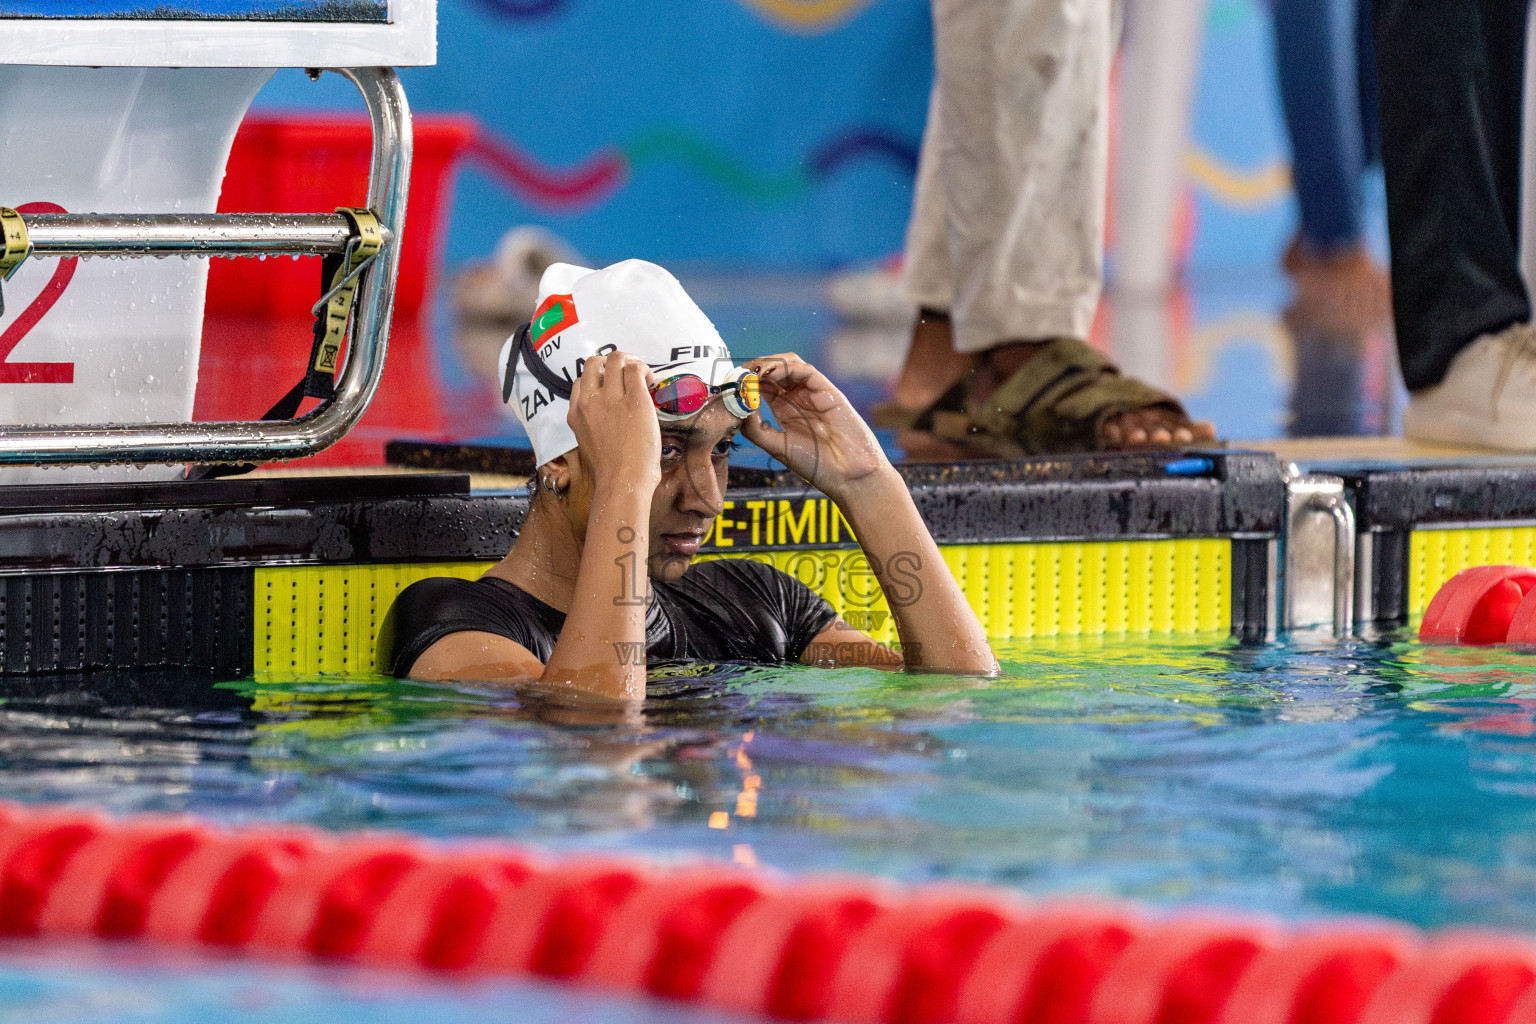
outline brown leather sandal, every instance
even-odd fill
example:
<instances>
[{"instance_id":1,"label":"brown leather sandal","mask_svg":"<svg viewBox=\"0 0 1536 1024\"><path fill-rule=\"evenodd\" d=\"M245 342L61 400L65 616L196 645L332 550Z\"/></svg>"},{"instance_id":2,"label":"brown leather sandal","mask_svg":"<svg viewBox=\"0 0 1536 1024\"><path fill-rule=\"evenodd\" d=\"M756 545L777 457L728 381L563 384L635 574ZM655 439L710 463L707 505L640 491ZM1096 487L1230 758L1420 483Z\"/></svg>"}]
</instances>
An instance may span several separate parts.
<instances>
[{"instance_id":1,"label":"brown leather sandal","mask_svg":"<svg viewBox=\"0 0 1536 1024\"><path fill-rule=\"evenodd\" d=\"M1184 416L1184 409L1176 398L1137 379L1121 375L1113 363L1078 338L1061 338L1050 341L982 402L969 395L969 380L948 393L913 425L944 440L958 443L979 453L1000 457L1094 451L1109 447L1101 433L1106 421L1123 413L1161 406ZM963 385L965 396L959 402L956 391Z\"/></svg>"}]
</instances>

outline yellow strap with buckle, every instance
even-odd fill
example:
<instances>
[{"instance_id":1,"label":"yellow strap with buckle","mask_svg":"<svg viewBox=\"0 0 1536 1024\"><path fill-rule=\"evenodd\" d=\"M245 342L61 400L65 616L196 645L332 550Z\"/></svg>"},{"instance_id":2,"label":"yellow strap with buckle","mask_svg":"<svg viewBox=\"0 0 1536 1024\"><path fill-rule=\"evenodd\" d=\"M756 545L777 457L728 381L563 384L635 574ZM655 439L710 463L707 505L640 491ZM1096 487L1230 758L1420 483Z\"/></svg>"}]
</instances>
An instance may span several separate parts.
<instances>
[{"instance_id":1,"label":"yellow strap with buckle","mask_svg":"<svg viewBox=\"0 0 1536 1024\"><path fill-rule=\"evenodd\" d=\"M334 374L347 330L362 265L379 253L383 243L382 230L377 216L367 209L340 207L336 211L348 218L357 233L348 254L334 273L329 285L330 296L325 309L325 335L316 349L313 371Z\"/></svg>"},{"instance_id":2,"label":"yellow strap with buckle","mask_svg":"<svg viewBox=\"0 0 1536 1024\"><path fill-rule=\"evenodd\" d=\"M9 280L16 270L31 254L32 248L26 224L21 214L12 208L0 207L0 240L3 240L3 250L0 250L0 280Z\"/></svg>"}]
</instances>

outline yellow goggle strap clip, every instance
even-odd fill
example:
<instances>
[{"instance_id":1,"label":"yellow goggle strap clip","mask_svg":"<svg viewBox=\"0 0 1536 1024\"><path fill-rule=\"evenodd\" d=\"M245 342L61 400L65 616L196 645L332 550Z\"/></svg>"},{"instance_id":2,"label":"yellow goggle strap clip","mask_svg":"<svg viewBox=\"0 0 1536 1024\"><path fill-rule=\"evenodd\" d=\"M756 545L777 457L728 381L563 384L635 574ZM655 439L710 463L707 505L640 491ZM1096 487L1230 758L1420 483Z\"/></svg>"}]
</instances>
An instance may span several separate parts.
<instances>
[{"instance_id":1,"label":"yellow goggle strap clip","mask_svg":"<svg viewBox=\"0 0 1536 1024\"><path fill-rule=\"evenodd\" d=\"M32 248L27 227L22 215L12 208L0 207L0 240L4 249L0 249L0 281L8 281L25 260L32 254ZM3 292L0 292L0 316L4 311Z\"/></svg>"}]
</instances>

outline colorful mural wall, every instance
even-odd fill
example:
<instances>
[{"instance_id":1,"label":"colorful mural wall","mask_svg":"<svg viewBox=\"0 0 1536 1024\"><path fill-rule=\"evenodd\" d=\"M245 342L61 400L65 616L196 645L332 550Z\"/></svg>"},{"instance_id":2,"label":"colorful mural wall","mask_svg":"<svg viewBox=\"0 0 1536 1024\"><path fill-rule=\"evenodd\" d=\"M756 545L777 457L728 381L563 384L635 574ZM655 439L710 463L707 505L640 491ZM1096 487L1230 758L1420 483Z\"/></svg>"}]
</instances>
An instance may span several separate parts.
<instances>
[{"instance_id":1,"label":"colorful mural wall","mask_svg":"<svg viewBox=\"0 0 1536 1024\"><path fill-rule=\"evenodd\" d=\"M927 0L677 0L661 6L608 0L440 0L439 66L405 72L408 90L417 111L469 113L483 128L458 182L446 255L450 265L484 256L507 227L525 222L547 225L597 262L635 254L674 264L705 263L718 267L812 270L883 258L900 248L931 77L931 30ZM1194 270L1272 265L1294 221L1272 70L1267 7L1256 0L1210 0L1188 158L1196 221L1189 259ZM342 82L312 84L297 72L284 72L261 95L257 106L334 108L356 105Z\"/></svg>"}]
</instances>

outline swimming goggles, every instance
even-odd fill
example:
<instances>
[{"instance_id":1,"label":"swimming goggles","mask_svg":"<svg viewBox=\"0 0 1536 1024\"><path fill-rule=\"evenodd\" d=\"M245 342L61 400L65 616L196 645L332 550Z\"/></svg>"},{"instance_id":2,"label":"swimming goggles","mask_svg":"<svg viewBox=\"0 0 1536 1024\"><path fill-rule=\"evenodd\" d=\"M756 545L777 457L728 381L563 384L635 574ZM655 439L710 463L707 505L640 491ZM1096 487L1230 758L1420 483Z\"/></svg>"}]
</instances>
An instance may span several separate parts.
<instances>
[{"instance_id":1,"label":"swimming goggles","mask_svg":"<svg viewBox=\"0 0 1536 1024\"><path fill-rule=\"evenodd\" d=\"M729 372L721 385L713 386L696 374L687 373L670 376L654 384L649 391L659 419L678 420L689 418L702 410L711 398L718 396L726 410L739 420L748 417L761 406L759 375L746 367L736 367ZM518 330L503 381L503 402L510 401L519 357L535 379L559 398L571 400L572 383L567 376L554 373L538 354L531 341L531 325L525 322Z\"/></svg>"},{"instance_id":2,"label":"swimming goggles","mask_svg":"<svg viewBox=\"0 0 1536 1024\"><path fill-rule=\"evenodd\" d=\"M678 420L690 417L701 411L711 398L718 395L724 407L736 418L745 419L760 407L759 377L756 373L744 367L738 367L730 371L725 382L718 386L712 386L699 376L692 374L681 374L667 377L656 384L649 390L659 418L666 420Z\"/></svg>"}]
</instances>

